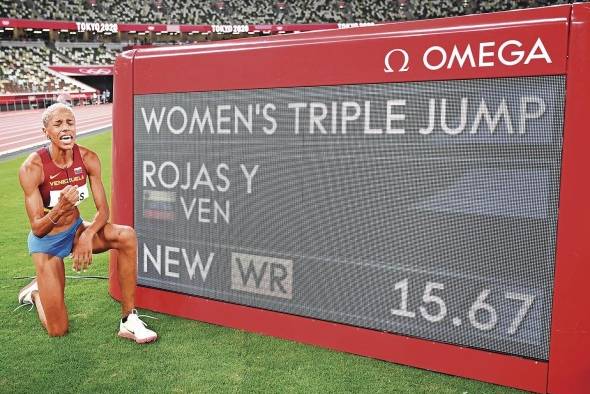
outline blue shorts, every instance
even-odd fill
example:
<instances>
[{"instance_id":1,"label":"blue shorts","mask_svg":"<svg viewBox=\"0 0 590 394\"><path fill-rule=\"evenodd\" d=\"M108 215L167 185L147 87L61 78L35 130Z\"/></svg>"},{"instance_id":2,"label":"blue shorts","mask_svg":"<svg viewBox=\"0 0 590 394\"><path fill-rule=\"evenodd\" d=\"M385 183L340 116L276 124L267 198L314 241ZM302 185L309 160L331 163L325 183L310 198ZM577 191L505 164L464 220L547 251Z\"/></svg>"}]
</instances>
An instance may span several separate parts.
<instances>
[{"instance_id":1,"label":"blue shorts","mask_svg":"<svg viewBox=\"0 0 590 394\"><path fill-rule=\"evenodd\" d=\"M43 253L59 257L63 259L71 253L76 232L78 228L84 221L79 217L73 225L65 231L51 235L46 235L43 237L37 237L31 232L29 233L28 242L29 254L38 253Z\"/></svg>"}]
</instances>

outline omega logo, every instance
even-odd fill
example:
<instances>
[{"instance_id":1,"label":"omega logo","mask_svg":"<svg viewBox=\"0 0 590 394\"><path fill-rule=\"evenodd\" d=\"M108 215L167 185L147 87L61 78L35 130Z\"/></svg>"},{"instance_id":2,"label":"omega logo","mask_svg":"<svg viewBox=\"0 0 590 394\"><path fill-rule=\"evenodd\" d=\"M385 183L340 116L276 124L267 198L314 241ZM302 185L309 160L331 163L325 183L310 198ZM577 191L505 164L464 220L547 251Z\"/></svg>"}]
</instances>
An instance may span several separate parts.
<instances>
[{"instance_id":1,"label":"omega logo","mask_svg":"<svg viewBox=\"0 0 590 394\"><path fill-rule=\"evenodd\" d=\"M449 48L434 45L426 49L422 56L422 64L427 70L434 71L445 69L454 69L493 67L499 65L510 67L522 64L527 65L534 61L541 61L551 65L552 60L541 38L538 38L532 46L526 47L521 41L512 39L497 43L493 41L460 46L456 44ZM384 58L384 73L403 72L408 71L410 59L407 50L397 48L389 51Z\"/></svg>"},{"instance_id":2,"label":"omega logo","mask_svg":"<svg viewBox=\"0 0 590 394\"><path fill-rule=\"evenodd\" d=\"M408 52L403 49L395 48L397 49L390 50L386 55L384 60L385 66L384 72L389 73L395 72L394 71L391 66L390 59L391 55L395 53L400 53L402 57L402 63L399 69L396 70L399 72L404 72L409 70L408 64L409 62L409 56Z\"/></svg>"}]
</instances>

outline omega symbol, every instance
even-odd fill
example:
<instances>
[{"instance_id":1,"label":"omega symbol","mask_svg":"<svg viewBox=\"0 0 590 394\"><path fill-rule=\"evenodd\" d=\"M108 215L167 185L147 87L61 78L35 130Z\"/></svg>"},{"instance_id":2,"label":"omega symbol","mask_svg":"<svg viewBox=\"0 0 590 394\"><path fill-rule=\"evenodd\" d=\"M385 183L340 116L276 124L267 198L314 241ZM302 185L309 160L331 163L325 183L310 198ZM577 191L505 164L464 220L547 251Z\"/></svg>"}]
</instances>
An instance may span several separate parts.
<instances>
[{"instance_id":1,"label":"omega symbol","mask_svg":"<svg viewBox=\"0 0 590 394\"><path fill-rule=\"evenodd\" d=\"M409 62L409 55L406 50L397 48L392 50L391 50L385 55L384 62L385 65L384 72L391 73L395 71L391 66L390 60L390 56L394 53L401 53L403 60L400 68L396 71L400 72L404 72L409 70L408 64Z\"/></svg>"}]
</instances>

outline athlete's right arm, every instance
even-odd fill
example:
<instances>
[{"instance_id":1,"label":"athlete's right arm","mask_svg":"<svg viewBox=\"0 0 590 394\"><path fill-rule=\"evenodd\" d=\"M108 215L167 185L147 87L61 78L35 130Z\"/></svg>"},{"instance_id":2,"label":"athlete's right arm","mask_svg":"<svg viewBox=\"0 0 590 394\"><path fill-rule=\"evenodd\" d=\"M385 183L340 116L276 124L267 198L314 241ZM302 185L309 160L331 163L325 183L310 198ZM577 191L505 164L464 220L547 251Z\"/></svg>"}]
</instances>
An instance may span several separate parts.
<instances>
[{"instance_id":1,"label":"athlete's right arm","mask_svg":"<svg viewBox=\"0 0 590 394\"><path fill-rule=\"evenodd\" d=\"M19 173L19 180L25 196L25 205L33 234L39 237L43 237L51 231L64 213L72 209L77 201L77 191L76 187L69 185L62 191L58 204L46 215L44 211L43 202L39 187L43 181L43 173L41 160L37 153L32 153L26 160L20 168Z\"/></svg>"}]
</instances>

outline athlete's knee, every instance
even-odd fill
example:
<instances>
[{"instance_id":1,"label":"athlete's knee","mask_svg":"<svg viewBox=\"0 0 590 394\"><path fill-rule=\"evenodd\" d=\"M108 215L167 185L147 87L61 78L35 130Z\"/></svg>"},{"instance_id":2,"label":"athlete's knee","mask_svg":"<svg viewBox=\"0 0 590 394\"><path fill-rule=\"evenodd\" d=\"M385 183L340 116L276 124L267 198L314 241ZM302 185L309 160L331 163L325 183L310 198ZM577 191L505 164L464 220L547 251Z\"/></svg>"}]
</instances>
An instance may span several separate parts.
<instances>
[{"instance_id":1,"label":"athlete's knee","mask_svg":"<svg viewBox=\"0 0 590 394\"><path fill-rule=\"evenodd\" d=\"M68 331L68 325L67 321L64 325L64 323L56 324L52 324L48 323L47 326L47 332L49 336L54 337L58 337L66 335Z\"/></svg>"},{"instance_id":2,"label":"athlete's knee","mask_svg":"<svg viewBox=\"0 0 590 394\"><path fill-rule=\"evenodd\" d=\"M127 226L121 226L121 227L118 234L119 242L123 247L128 247L135 248L137 243L137 239L135 230L131 227Z\"/></svg>"}]
</instances>

